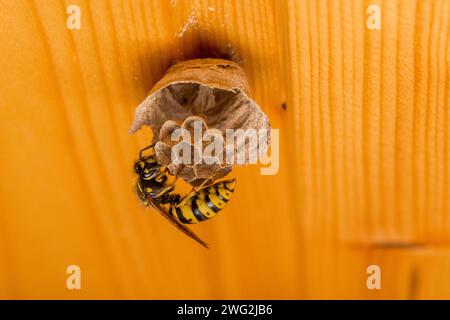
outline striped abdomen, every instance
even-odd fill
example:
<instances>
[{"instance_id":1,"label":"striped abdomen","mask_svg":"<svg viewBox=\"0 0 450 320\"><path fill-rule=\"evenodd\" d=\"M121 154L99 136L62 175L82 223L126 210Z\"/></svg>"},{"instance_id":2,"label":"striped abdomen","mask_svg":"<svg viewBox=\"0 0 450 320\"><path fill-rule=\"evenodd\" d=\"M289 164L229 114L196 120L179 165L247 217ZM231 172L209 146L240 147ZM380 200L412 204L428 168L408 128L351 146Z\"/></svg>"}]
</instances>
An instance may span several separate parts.
<instances>
[{"instance_id":1,"label":"striped abdomen","mask_svg":"<svg viewBox=\"0 0 450 320\"><path fill-rule=\"evenodd\" d=\"M170 206L169 212L175 219L184 224L193 224L207 220L215 216L219 211L223 209L232 196L235 186L235 180L221 181L199 191L188 200L183 206L177 207L173 205Z\"/></svg>"}]
</instances>

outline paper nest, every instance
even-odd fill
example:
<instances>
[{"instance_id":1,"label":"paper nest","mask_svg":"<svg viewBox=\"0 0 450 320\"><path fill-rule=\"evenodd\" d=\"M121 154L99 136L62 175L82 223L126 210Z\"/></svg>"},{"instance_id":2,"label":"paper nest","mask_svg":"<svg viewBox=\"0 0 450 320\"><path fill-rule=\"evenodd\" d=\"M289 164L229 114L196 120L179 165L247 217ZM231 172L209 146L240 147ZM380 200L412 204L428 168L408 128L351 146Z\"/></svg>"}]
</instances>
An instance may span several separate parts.
<instances>
[{"instance_id":1,"label":"paper nest","mask_svg":"<svg viewBox=\"0 0 450 320\"><path fill-rule=\"evenodd\" d=\"M161 164L168 167L171 174L179 177L193 185L197 185L213 174L216 179L226 176L232 169L232 165L225 163L207 164L203 163L193 164L176 164L172 162L172 147L179 142L172 142L170 136L175 129L180 128L192 130L193 121L201 121L203 128L203 133L207 129L213 129L217 132L222 134L224 141L226 129L253 129L257 130L264 129L270 132L269 119L253 99L249 97L248 85L245 74L241 67L235 63L227 60L217 59L196 59L176 63L170 68L162 79L153 87L148 96L136 109L135 117L130 129L131 134L136 132L145 124L152 129L156 155ZM258 149L260 155L266 153L270 135L268 134L263 148ZM195 148L192 140L191 147L193 152L202 152ZM204 141L201 147L205 147Z\"/></svg>"}]
</instances>

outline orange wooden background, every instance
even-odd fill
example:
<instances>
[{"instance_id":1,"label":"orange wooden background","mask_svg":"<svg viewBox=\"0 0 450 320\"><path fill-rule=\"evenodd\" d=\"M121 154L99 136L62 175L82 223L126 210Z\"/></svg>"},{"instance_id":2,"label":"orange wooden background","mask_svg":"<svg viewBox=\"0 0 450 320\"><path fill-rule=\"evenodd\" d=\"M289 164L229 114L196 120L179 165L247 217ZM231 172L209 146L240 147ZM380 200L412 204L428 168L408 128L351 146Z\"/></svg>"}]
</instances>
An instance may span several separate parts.
<instances>
[{"instance_id":1,"label":"orange wooden background","mask_svg":"<svg viewBox=\"0 0 450 320\"><path fill-rule=\"evenodd\" d=\"M209 298L374 298L450 298L450 110L449 106L450 58L449 0L319 0L194 0L190 1L98 0L0 0L0 290L0 298L161 298L184 299ZM131 167L138 150L150 140L149 128L131 137L127 132L135 108L173 60L203 57L227 48L235 50L248 74L254 96L281 134L280 171L276 176L261 176L256 166L235 169L232 175L238 178L237 191L228 208L220 216L193 229L213 246L208 252L176 231L154 212L139 205L133 190L134 178ZM369 31L365 26L367 5L377 3L382 9L382 29ZM66 290L66 267L72 263L81 266L82 290ZM382 290L366 289L366 268L373 263L382 269ZM66 29L66 6L77 3L81 8L81 30Z\"/></svg>"}]
</instances>

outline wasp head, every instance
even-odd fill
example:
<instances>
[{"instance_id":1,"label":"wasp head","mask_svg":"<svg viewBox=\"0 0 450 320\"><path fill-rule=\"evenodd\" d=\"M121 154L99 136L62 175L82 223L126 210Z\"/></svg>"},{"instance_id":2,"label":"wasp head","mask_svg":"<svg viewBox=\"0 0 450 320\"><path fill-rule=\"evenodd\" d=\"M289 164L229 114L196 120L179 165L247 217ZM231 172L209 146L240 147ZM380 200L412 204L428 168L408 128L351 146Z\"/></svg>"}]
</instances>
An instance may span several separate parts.
<instances>
[{"instance_id":1,"label":"wasp head","mask_svg":"<svg viewBox=\"0 0 450 320\"><path fill-rule=\"evenodd\" d=\"M150 157L145 157L141 158L135 162L134 166L134 170L137 175L142 179L147 180L153 179L159 172L160 166L154 156L148 156Z\"/></svg>"}]
</instances>

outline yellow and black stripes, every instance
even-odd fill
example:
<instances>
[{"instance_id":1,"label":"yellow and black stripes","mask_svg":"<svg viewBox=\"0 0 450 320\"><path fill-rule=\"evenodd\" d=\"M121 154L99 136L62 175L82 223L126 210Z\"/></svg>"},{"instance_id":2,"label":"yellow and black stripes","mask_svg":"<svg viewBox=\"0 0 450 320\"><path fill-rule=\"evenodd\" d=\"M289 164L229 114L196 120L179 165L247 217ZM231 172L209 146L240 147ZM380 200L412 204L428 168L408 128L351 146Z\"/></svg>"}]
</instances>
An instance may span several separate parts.
<instances>
[{"instance_id":1,"label":"yellow and black stripes","mask_svg":"<svg viewBox=\"0 0 450 320\"><path fill-rule=\"evenodd\" d=\"M153 149L152 145L141 150L139 154L139 159L135 161L133 169L138 177L136 185L136 191L139 197L145 205L153 208L171 223L177 229L203 246L207 247L207 244L192 232L188 227L182 224L191 224L207 220L213 217L223 208L230 199L234 191L235 184L235 180L230 180L216 183L211 186L203 188L200 187L193 192L183 198L178 194L174 192L177 176L169 185L168 180L168 168L159 164L155 154L151 155L144 155L144 150ZM205 183L210 181L208 178Z\"/></svg>"},{"instance_id":2,"label":"yellow and black stripes","mask_svg":"<svg viewBox=\"0 0 450 320\"><path fill-rule=\"evenodd\" d=\"M199 191L186 201L184 205L178 207L175 203L170 206L169 212L178 222L185 224L193 224L210 219L226 206L227 202L230 200L234 190L236 181L232 180L224 181L216 183Z\"/></svg>"},{"instance_id":3,"label":"yellow and black stripes","mask_svg":"<svg viewBox=\"0 0 450 320\"><path fill-rule=\"evenodd\" d=\"M230 180L218 182L210 186L204 188L191 195L186 199L181 199L181 196L173 192L175 187L167 184L168 177L163 167L160 166L154 156L140 158L135 164L134 169L139 177L137 184L137 192L141 200L147 205L155 204L160 205L169 205L168 213L177 223L188 224L193 224L207 220L213 217L224 208L234 192L235 184L235 180Z\"/></svg>"}]
</instances>

